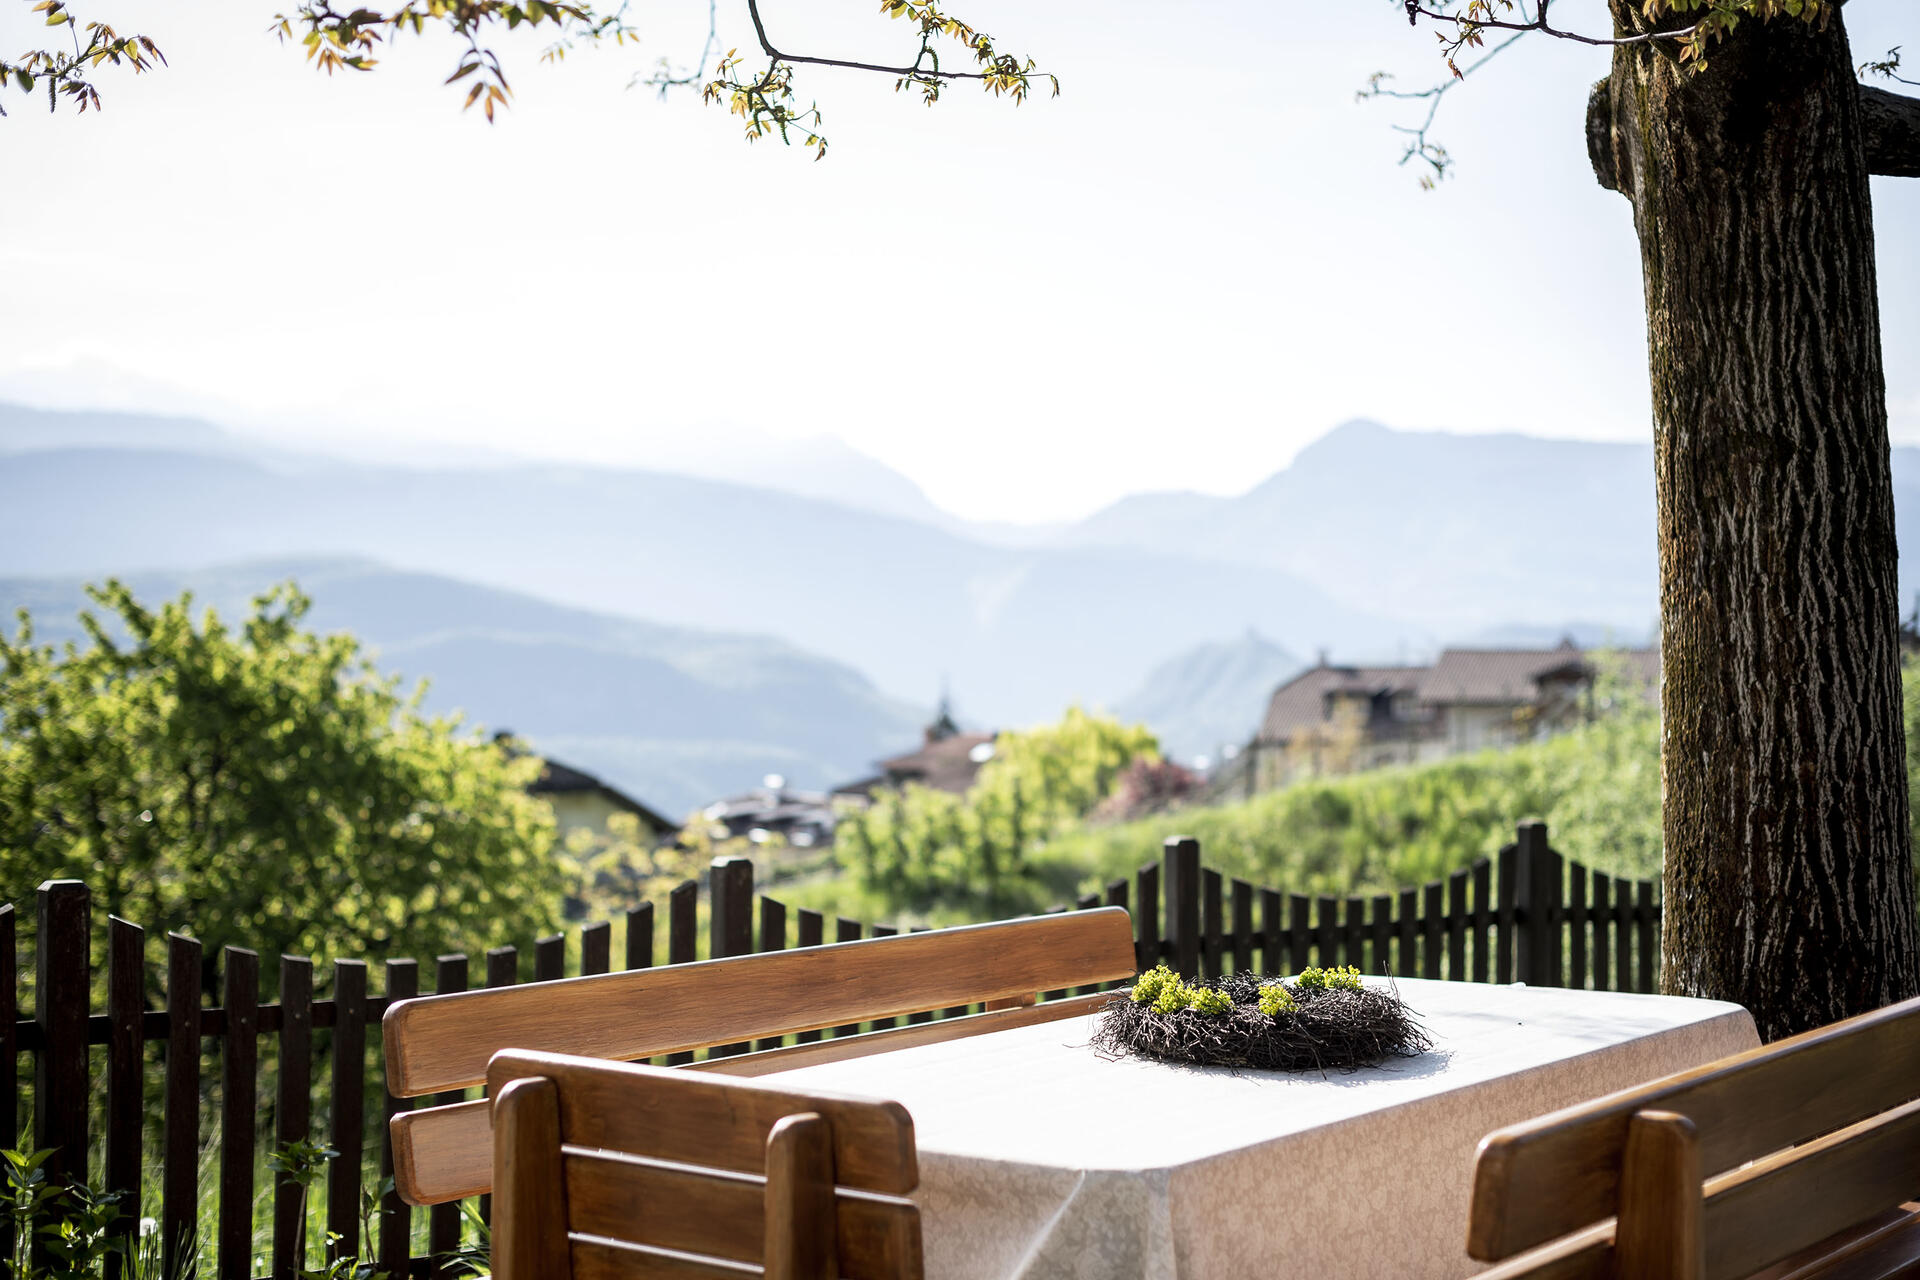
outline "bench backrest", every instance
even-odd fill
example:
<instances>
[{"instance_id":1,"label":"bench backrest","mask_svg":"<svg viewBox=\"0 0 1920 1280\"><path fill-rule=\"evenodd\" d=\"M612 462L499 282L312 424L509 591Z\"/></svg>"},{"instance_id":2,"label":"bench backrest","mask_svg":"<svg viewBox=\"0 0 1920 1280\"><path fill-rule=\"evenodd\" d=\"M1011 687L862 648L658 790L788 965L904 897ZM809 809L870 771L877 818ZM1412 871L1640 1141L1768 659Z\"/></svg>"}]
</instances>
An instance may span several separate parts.
<instances>
[{"instance_id":1,"label":"bench backrest","mask_svg":"<svg viewBox=\"0 0 1920 1280\"><path fill-rule=\"evenodd\" d=\"M922 1256L918 1210L908 1196L919 1183L912 1120L898 1103L801 1093L725 1077L551 1054L507 1052L495 1056L489 1070L495 1133L492 1262L495 1280L639 1280L643 1277L740 1277L742 1263L778 1280L921 1280Z\"/></svg>"},{"instance_id":2,"label":"bench backrest","mask_svg":"<svg viewBox=\"0 0 1920 1280\"><path fill-rule=\"evenodd\" d=\"M1481 1261L1499 1261L1557 1241L1541 1273L1572 1277L1653 1274L1712 1280L1743 1276L1875 1220L1920 1195L1920 1000L1911 1000L1496 1132L1479 1145L1469 1223L1468 1253ZM1611 1232L1600 1224L1618 1215Z\"/></svg>"},{"instance_id":3,"label":"bench backrest","mask_svg":"<svg viewBox=\"0 0 1920 1280\"><path fill-rule=\"evenodd\" d=\"M1126 979L1135 969L1131 921L1124 909L1106 908L567 980L399 1001L388 1010L382 1027L389 1089L398 1098L480 1086L492 1055L504 1049L525 1049L626 1061L959 1006L1031 1003L1038 992ZM485 1192L491 1187L491 1147L485 1102L468 1102L402 1113L392 1119L396 1186L410 1204L432 1204ZM897 1046L920 1037L947 1038L1004 1025L1008 1018L1034 1015L1015 1010L699 1064L743 1076L811 1060ZM1086 1000L1047 1006L1047 1017L1085 1011Z\"/></svg>"}]
</instances>

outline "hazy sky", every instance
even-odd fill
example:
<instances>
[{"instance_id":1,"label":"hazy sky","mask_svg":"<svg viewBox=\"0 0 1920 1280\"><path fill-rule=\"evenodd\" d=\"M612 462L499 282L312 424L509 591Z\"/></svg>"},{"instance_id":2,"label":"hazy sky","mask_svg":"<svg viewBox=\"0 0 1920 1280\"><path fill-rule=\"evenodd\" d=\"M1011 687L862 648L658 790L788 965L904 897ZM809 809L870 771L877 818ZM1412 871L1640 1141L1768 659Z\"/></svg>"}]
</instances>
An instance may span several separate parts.
<instances>
[{"instance_id":1,"label":"hazy sky","mask_svg":"<svg viewBox=\"0 0 1920 1280\"><path fill-rule=\"evenodd\" d=\"M1427 194L1398 166L1393 105L1355 105L1353 90L1378 67L1424 85L1440 70L1431 33L1411 31L1388 1L953 0L954 11L1062 76L1064 96L1015 108L961 87L930 111L874 75L803 67L800 88L826 112L829 158L744 141L724 111L625 87L657 57L696 55L706 19L700 0L636 0L634 17L657 35L640 50L578 53L559 69L537 65L535 43L503 43L519 97L495 127L458 111L450 43L408 41L371 75L325 81L267 35L272 0L72 0L81 13L155 35L172 65L152 77L104 76L105 114L76 118L9 90L0 135L7 193L0 206L0 393L57 404L202 410L233 425L355 439L450 441L545 456L645 463L669 436L834 435L902 470L944 506L969 517L1038 520L1073 517L1140 489L1244 490L1340 420L1603 438L1642 438L1648 421L1640 267L1626 200L1594 185L1581 138L1586 85L1605 72L1606 53L1548 41L1523 41L1448 100L1438 133L1459 158L1458 178ZM1920 440L1920 181L1875 180L1880 277L1895 438ZM866 0L768 0L774 38L794 51L895 58L910 37ZM1846 7L1858 57L1920 39L1920 24L1902 0L1864 0ZM0 8L0 44L12 54L44 33L17 0ZM719 0L727 40L745 43L743 4ZM1603 23L1599 0L1578 0L1561 17Z\"/></svg>"}]
</instances>

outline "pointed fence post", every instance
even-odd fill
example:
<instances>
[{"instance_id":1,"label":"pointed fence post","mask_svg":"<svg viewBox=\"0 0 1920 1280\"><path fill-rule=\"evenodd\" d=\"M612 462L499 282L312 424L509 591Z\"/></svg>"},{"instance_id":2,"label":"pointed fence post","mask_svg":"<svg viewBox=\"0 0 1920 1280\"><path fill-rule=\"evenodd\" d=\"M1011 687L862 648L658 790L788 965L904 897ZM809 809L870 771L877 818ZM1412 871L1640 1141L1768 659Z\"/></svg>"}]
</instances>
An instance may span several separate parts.
<instances>
[{"instance_id":1,"label":"pointed fence post","mask_svg":"<svg viewBox=\"0 0 1920 1280\"><path fill-rule=\"evenodd\" d=\"M44 1167L50 1181L83 1184L87 1181L88 1115L91 1081L88 1060L90 981L90 893L78 880L49 880L39 885L37 899L35 1018L42 1036L42 1047L36 1057L34 1111L36 1148L54 1148ZM37 1256L45 1250L36 1242Z\"/></svg>"},{"instance_id":2,"label":"pointed fence post","mask_svg":"<svg viewBox=\"0 0 1920 1280\"><path fill-rule=\"evenodd\" d=\"M1184 977L1198 977L1201 953L1201 886L1199 841L1191 837L1177 836L1165 841L1164 891L1166 899L1166 936L1171 968Z\"/></svg>"},{"instance_id":3,"label":"pointed fence post","mask_svg":"<svg viewBox=\"0 0 1920 1280\"><path fill-rule=\"evenodd\" d=\"M1547 824L1532 820L1518 825L1516 841L1516 900L1524 912L1524 920L1517 932L1516 979L1532 986L1560 986L1561 861L1549 846Z\"/></svg>"}]
</instances>

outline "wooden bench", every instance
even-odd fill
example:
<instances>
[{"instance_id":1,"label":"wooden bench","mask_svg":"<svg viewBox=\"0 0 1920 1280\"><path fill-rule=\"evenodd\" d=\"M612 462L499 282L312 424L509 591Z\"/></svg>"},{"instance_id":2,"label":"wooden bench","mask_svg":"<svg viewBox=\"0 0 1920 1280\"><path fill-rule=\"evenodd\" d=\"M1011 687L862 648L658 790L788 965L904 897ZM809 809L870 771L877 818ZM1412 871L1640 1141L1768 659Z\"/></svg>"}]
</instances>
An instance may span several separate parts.
<instances>
[{"instance_id":1,"label":"wooden bench","mask_svg":"<svg viewBox=\"0 0 1920 1280\"><path fill-rule=\"evenodd\" d=\"M388 1087L395 1097L414 1097L482 1085L492 1056L503 1049L534 1050L626 1061L978 1003L988 1012L702 1062L691 1069L749 1076L1088 1013L1107 997L1091 995L1034 1005L1038 993L1130 978L1136 969L1131 923L1125 909L1106 908L559 981L400 1001L386 1011L383 1032ZM488 1192L493 1184L489 1109L485 1099L398 1113L391 1122L396 1189L412 1205L434 1204Z\"/></svg>"},{"instance_id":2,"label":"wooden bench","mask_svg":"<svg viewBox=\"0 0 1920 1280\"><path fill-rule=\"evenodd\" d=\"M645 1277L727 1280L760 1273L773 1280L922 1280L923 1266L918 1208L907 1197L919 1183L912 1120L898 1103L805 1094L747 1080L561 1055L507 1051L494 1056L488 1071L495 1139L492 1262L494 1280L622 1280Z\"/></svg>"},{"instance_id":3,"label":"wooden bench","mask_svg":"<svg viewBox=\"0 0 1920 1280\"><path fill-rule=\"evenodd\" d=\"M1884 1276L1920 1273L1920 1192L1920 1000L1911 1000L1493 1133L1479 1145L1470 1211L1468 1253L1477 1260L1506 1263L1485 1275L1568 1278L1657 1276L1680 1280L1734 1280L1738 1277Z\"/></svg>"}]
</instances>

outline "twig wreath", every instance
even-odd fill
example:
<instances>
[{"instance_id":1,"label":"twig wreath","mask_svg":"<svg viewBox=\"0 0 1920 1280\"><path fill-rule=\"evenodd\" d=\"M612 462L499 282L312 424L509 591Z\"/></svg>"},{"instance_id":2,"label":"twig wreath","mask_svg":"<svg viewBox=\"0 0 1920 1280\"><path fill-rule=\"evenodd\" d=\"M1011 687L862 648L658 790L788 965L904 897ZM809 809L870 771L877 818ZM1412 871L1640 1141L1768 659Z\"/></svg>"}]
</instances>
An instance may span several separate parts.
<instances>
[{"instance_id":1,"label":"twig wreath","mask_svg":"<svg viewBox=\"0 0 1920 1280\"><path fill-rule=\"evenodd\" d=\"M1288 981L1241 973L1210 982L1187 983L1163 964L1141 975L1131 989L1118 991L1108 1003L1092 1042L1096 1051L1111 1057L1134 1055L1195 1065L1240 1066L1287 1071L1357 1069L1397 1057L1412 1057L1430 1050L1433 1042L1394 990L1363 985L1357 968L1310 968Z\"/></svg>"}]
</instances>

